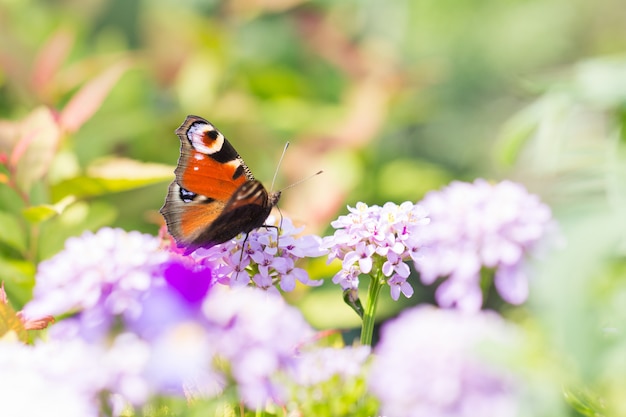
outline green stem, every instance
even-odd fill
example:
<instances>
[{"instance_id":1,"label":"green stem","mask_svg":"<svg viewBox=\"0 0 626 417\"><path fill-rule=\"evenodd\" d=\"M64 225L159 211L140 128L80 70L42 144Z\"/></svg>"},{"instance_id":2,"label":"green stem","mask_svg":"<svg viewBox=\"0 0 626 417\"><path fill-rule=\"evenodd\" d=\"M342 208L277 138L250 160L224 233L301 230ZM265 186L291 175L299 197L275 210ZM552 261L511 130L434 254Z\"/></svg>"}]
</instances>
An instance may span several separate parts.
<instances>
[{"instance_id":1,"label":"green stem","mask_svg":"<svg viewBox=\"0 0 626 417\"><path fill-rule=\"evenodd\" d=\"M482 268L480 274L480 284L481 290L483 297L483 303L482 307L484 307L487 301L489 296L489 292L494 282L495 274L495 269L491 268L492 269Z\"/></svg>"},{"instance_id":2,"label":"green stem","mask_svg":"<svg viewBox=\"0 0 626 417\"><path fill-rule=\"evenodd\" d=\"M365 315L364 313L360 340L362 345L367 346L371 346L372 342L373 333L376 316L377 302L381 289L384 284L384 277L380 268L376 268L370 276L370 281L368 291L368 296L366 302Z\"/></svg>"}]
</instances>

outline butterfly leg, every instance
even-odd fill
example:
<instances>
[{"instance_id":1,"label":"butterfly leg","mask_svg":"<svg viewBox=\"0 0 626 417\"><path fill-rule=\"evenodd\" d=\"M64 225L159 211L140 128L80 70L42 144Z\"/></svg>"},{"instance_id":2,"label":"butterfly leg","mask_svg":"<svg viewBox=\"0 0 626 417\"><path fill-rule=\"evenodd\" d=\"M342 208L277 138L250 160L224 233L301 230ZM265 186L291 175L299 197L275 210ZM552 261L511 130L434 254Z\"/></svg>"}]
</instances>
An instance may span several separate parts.
<instances>
[{"instance_id":1,"label":"butterfly leg","mask_svg":"<svg viewBox=\"0 0 626 417\"><path fill-rule=\"evenodd\" d=\"M239 273L241 272L241 266L244 252L246 249L245 250L245 245L247 242L249 235L249 233L246 233L246 235L242 244L240 252L240 257L235 277L235 281L237 281Z\"/></svg>"},{"instance_id":2,"label":"butterfly leg","mask_svg":"<svg viewBox=\"0 0 626 417\"><path fill-rule=\"evenodd\" d=\"M275 207L278 211L280 215L280 219L279 224L278 226L272 225L263 224L261 227L263 227L267 229L272 228L272 229L276 229L276 238L277 249L279 246L280 231L282 230L282 226L283 218L282 212L278 206Z\"/></svg>"}]
</instances>

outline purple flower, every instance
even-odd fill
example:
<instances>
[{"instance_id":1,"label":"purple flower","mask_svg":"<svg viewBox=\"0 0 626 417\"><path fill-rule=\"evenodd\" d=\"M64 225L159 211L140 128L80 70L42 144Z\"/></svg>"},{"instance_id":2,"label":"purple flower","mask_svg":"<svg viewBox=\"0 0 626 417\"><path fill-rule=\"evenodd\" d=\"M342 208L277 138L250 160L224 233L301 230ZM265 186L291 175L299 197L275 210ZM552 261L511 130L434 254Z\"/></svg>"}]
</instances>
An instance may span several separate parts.
<instances>
[{"instance_id":1,"label":"purple flower","mask_svg":"<svg viewBox=\"0 0 626 417\"><path fill-rule=\"evenodd\" d=\"M95 386L89 392L88 399L96 398L103 392L110 392L127 404L142 405L154 394L197 396L216 396L228 381L234 381L242 399L253 408L262 405L268 400L283 401L285 397L283 382L294 361L297 346L312 336L312 330L295 308L289 306L279 297L251 289L212 288L216 273L211 272L209 257L190 258L159 249L159 239L150 236L114 229L103 229L94 234L90 233L68 240L65 250L40 265L34 299L26 309L32 315L77 313L49 327L48 336L51 343L78 343L91 353L89 366L77 360L77 364L94 371L98 384L85 382L85 387ZM286 288L297 280L307 282L309 276L293 264L298 258L319 253L319 237L296 238L294 226L287 220L278 244L271 230L251 235L244 258L255 274L253 279L259 287L273 287L276 279ZM218 370L214 365L225 361L229 366ZM230 253L219 249L218 254ZM51 364L58 359L51 357Z\"/></svg>"},{"instance_id":2,"label":"purple flower","mask_svg":"<svg viewBox=\"0 0 626 417\"><path fill-rule=\"evenodd\" d=\"M120 229L103 228L96 233L86 232L79 237L71 238L66 241L64 250L50 259L40 263L37 273L33 299L25 306L24 313L27 317L39 317L43 315L57 315L71 313L83 310L94 310L93 319L104 320L106 315L127 314L136 314L139 307L138 294L143 293L153 285L154 277L160 273L160 268L170 255L159 249L160 241L155 237L137 232L127 232Z\"/></svg>"},{"instance_id":3,"label":"purple flower","mask_svg":"<svg viewBox=\"0 0 626 417\"><path fill-rule=\"evenodd\" d=\"M405 312L396 319L383 326L369 377L369 388L381 401L381 413L390 417L475 417L505 417L518 415L520 397L519 382L514 375L488 359L490 352L498 352L498 357L502 358L504 353L516 346L518 333L495 314L482 312L474 314L466 314L453 310L440 310L430 307L418 307Z\"/></svg>"},{"instance_id":4,"label":"purple flower","mask_svg":"<svg viewBox=\"0 0 626 417\"><path fill-rule=\"evenodd\" d=\"M492 184L479 178L473 183L454 182L442 190L428 193L422 202L431 219L431 224L424 234L425 249L412 257L424 284L431 284L439 277L448 277L437 289L436 295L439 305L446 307L457 307L468 310L478 310L482 304L482 293L480 289L480 272L483 267L495 269L495 287L505 301L515 304L524 302L528 294L528 284L524 269L524 257L529 253L552 226L550 209L534 195L528 193L523 186L509 181Z\"/></svg>"},{"instance_id":5,"label":"purple flower","mask_svg":"<svg viewBox=\"0 0 626 417\"><path fill-rule=\"evenodd\" d=\"M296 309L287 305L281 297L265 292L249 288L228 288L220 286L211 289L200 305L188 302L178 294L178 290L169 286L152 288L142 301L142 313L136 320L129 323L129 328L150 347L148 359L142 374L151 392L169 395L185 395L189 397L210 397L218 395L225 388L228 381L233 381L243 401L250 407L259 407L269 400L280 402L285 400L284 376L291 368L295 360L297 346L312 337L313 331ZM228 364L217 369L216 364Z\"/></svg>"},{"instance_id":6,"label":"purple flower","mask_svg":"<svg viewBox=\"0 0 626 417\"><path fill-rule=\"evenodd\" d=\"M230 286L243 286L251 284L265 290L276 291L275 286L279 286L282 291L292 291L298 281L305 285L316 286L321 285L322 280L311 280L305 270L296 266L297 261L306 257L316 257L325 254L320 248L321 239L314 235L297 236L303 229L294 227L290 219L285 217L281 222L280 227L261 227L250 232L246 239L245 234L229 241L207 249L201 248L195 251L192 255L197 262L205 262L211 265L217 281ZM269 216L265 223L270 226L277 224L276 218ZM243 241L246 240L246 247L242 249Z\"/></svg>"},{"instance_id":7,"label":"purple flower","mask_svg":"<svg viewBox=\"0 0 626 417\"><path fill-rule=\"evenodd\" d=\"M229 289L217 286L210 294L202 307L209 327L216 354L229 362L232 376L236 382L242 400L250 407L260 407L269 399L279 403L285 401L285 388L280 382L280 375L289 371L294 365L297 346L312 337L314 331L305 321L297 309L286 304L282 298L273 294L246 288Z\"/></svg>"},{"instance_id":8,"label":"purple flower","mask_svg":"<svg viewBox=\"0 0 626 417\"><path fill-rule=\"evenodd\" d=\"M186 264L181 258L170 262L167 264L163 273L165 280L169 286L177 292L187 303L194 304L203 300L207 294L212 284L211 269Z\"/></svg>"},{"instance_id":9,"label":"purple flower","mask_svg":"<svg viewBox=\"0 0 626 417\"><path fill-rule=\"evenodd\" d=\"M160 332L151 335L148 341L150 348L150 355L144 371L145 378L154 392L162 394L183 396L193 392L194 396L211 397L220 393L224 385L224 377L214 369L213 362L216 352L214 346L213 334L208 330L201 320L188 319L182 320L177 323L170 323L162 328Z\"/></svg>"},{"instance_id":10,"label":"purple flower","mask_svg":"<svg viewBox=\"0 0 626 417\"><path fill-rule=\"evenodd\" d=\"M201 310L203 301L207 296L212 285L212 277L211 270L204 265L194 263L186 257L178 257L167 261L162 268L163 281L155 284L139 298L140 304L139 313L130 317L124 317L124 324L145 339L152 341L156 338L159 338L172 327L176 327L190 323L201 321L202 314Z\"/></svg>"},{"instance_id":11,"label":"purple flower","mask_svg":"<svg viewBox=\"0 0 626 417\"><path fill-rule=\"evenodd\" d=\"M100 368L100 372L105 372L107 377L106 391L119 397L125 403L137 406L144 405L155 391L151 383L146 377L146 368L150 360L151 348L150 344L129 332L117 334L109 345L95 344L90 344L90 348L98 351L99 358L91 367Z\"/></svg>"},{"instance_id":12,"label":"purple flower","mask_svg":"<svg viewBox=\"0 0 626 417\"><path fill-rule=\"evenodd\" d=\"M334 234L323 239L322 247L329 250L329 261L340 259L343 267L333 278L333 282L340 284L344 291L358 289L359 275L381 272L390 286L392 298L396 301L401 293L408 297L414 292L406 280L411 272L405 261L415 258L421 249L421 233L429 221L423 208L419 205L407 202L401 204L387 203L383 206L368 206L360 201L355 208L348 207L350 214L341 216L330 224L336 229Z\"/></svg>"},{"instance_id":13,"label":"purple flower","mask_svg":"<svg viewBox=\"0 0 626 417\"><path fill-rule=\"evenodd\" d=\"M164 284L154 286L141 297L140 315L123 320L127 327L149 344L150 348L149 359L144 371L145 378L153 392L170 395L192 395L213 396L219 392L223 385L223 379L213 368L212 363L215 353L211 332L202 312L202 304L210 292L212 284L211 271L203 265L193 263L190 259L181 257L172 259L165 264L163 270Z\"/></svg>"}]
</instances>

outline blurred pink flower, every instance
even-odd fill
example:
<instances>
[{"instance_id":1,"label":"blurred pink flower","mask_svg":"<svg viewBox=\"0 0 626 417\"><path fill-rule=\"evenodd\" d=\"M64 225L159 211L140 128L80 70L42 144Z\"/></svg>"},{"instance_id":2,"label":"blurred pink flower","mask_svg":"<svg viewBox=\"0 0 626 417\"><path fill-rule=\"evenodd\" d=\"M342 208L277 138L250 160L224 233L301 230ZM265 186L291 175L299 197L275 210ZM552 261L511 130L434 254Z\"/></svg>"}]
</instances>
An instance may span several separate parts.
<instances>
[{"instance_id":1,"label":"blurred pink flower","mask_svg":"<svg viewBox=\"0 0 626 417\"><path fill-rule=\"evenodd\" d=\"M431 225L424 233L424 247L419 256L414 257L415 265L424 284L432 284L439 276L446 279L437 289L436 295L439 305L446 307L456 307L471 311L480 309L482 302L482 292L480 286L480 272L483 267L495 269L495 287L505 301L515 304L524 303L528 294L528 281L525 271L525 258L553 226L550 208L541 202L536 195L529 194L522 185L508 181L492 184L479 178L473 183L454 182L442 190L428 193L421 202L431 218Z\"/></svg>"},{"instance_id":2,"label":"blurred pink flower","mask_svg":"<svg viewBox=\"0 0 626 417\"><path fill-rule=\"evenodd\" d=\"M280 296L247 288L232 288L216 287L204 303L203 311L209 327L216 353L220 357L228 361L242 399L250 407L257 408L270 399L280 404L286 400L286 392L280 376L292 370L296 363L296 348L313 337L314 332L297 309L288 305Z\"/></svg>"},{"instance_id":3,"label":"blurred pink flower","mask_svg":"<svg viewBox=\"0 0 626 417\"><path fill-rule=\"evenodd\" d=\"M494 313L465 314L454 310L441 310L430 307L418 307L404 312L397 318L385 324L381 330L381 339L375 350L369 378L369 388L381 401L381 414L391 417L513 417L518 415L520 396L520 388L518 379L510 372L488 359L488 351L498 351L500 357L505 356L506 349L512 349L517 344L516 330Z\"/></svg>"}]
</instances>

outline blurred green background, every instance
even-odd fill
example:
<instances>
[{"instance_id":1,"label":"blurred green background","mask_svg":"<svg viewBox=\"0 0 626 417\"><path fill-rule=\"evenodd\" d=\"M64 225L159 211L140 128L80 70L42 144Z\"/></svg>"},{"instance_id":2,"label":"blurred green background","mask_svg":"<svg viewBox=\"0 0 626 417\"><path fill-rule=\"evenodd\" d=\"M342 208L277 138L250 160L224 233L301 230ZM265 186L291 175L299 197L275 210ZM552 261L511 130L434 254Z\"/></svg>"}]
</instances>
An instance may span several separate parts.
<instances>
[{"instance_id":1,"label":"blurred green background","mask_svg":"<svg viewBox=\"0 0 626 417\"><path fill-rule=\"evenodd\" d=\"M59 251L68 236L109 224L155 234L162 220L158 212L178 157L179 142L173 132L189 113L207 117L230 139L257 177L269 185L285 142L293 142L277 177L280 188L321 169L325 173L283 193L281 210L312 233L327 233L329 221L355 202L417 201L428 191L456 180L513 178L524 183L565 216L581 207L607 204L607 192L620 182L607 177L606 167L619 166L612 152L623 138L626 60L626 9L619 0L400 1L301 1L295 0L159 1L36 1L0 0L0 118L9 123L25 119L43 105L53 109L54 117L80 118L80 108L94 106L89 114L62 132L42 181L30 181L25 205L12 192L0 188L3 210L20 214L31 206L54 204L54 213L71 211L64 217L29 213L44 218L25 238L25 259L34 263ZM76 106L69 105L88 83L111 70L114 74L101 94L90 90ZM129 183L100 188L80 182L103 172L114 173ZM120 168L119 158L159 164L151 171ZM333 273L320 264L311 269L319 277ZM28 172L43 164L31 157ZM9 262L19 257L8 248Z\"/></svg>"},{"instance_id":2,"label":"blurred green background","mask_svg":"<svg viewBox=\"0 0 626 417\"><path fill-rule=\"evenodd\" d=\"M83 83L122 59L131 63L94 115L64 143L83 169L106 154L174 165L178 156L178 142L173 132L188 113L207 117L232 141L258 178L269 184L285 141L294 143L278 176L281 187L322 168L326 174L285 193L282 206L289 215L310 225L318 233L346 205L361 200L371 203L420 199L424 192L456 179L511 177L513 167L498 164L504 151L494 146L507 119L571 73L582 59L624 52L626 45L626 9L620 0L398 1L300 1L294 0L180 1L75 0L33 1L1 0L0 5L0 118L17 120L42 103L60 109ZM104 198L115 210L115 225L154 233L165 183ZM532 172L524 171L519 179L526 180Z\"/></svg>"},{"instance_id":3,"label":"blurred green background","mask_svg":"<svg viewBox=\"0 0 626 417\"><path fill-rule=\"evenodd\" d=\"M278 174L278 189L320 170L325 173L283 193L281 210L311 233L329 233L329 222L359 200L371 204L420 200L425 193L455 180L510 178L521 182L553 207L566 243L557 255L545 257L534 275L529 306L512 314L521 322L534 315L539 323L527 325L550 334L557 347L567 347L577 365L572 374L616 400L623 391L624 339L619 330L626 316L625 249L626 178L624 152L626 113L626 10L623 0L397 0L393 1L205 0L45 0L0 0L0 279L6 280L10 299L19 306L29 298L36 263L60 251L66 238L107 224L156 234L162 220L158 213L178 157L179 141L173 132L189 113L203 116L215 124L236 147L258 179L269 186L285 141L293 143ZM311 295L303 292L290 295L314 324L324 328L356 326L356 317L342 302L337 287L329 285ZM25 126L43 126L55 133L38 148L20 130ZM314 278L332 276L335 270L319 260L307 266ZM381 315L392 315L400 308L385 297ZM600 408L581 400L580 413L590 416ZM618 337L598 336L598 329L618 329ZM422 289L410 303L429 295ZM626 412L617 400L615 410Z\"/></svg>"},{"instance_id":4,"label":"blurred green background","mask_svg":"<svg viewBox=\"0 0 626 417\"><path fill-rule=\"evenodd\" d=\"M173 132L189 113L209 118L230 139L257 177L269 185L285 142L293 142L277 177L280 188L321 169L325 173L284 193L280 208L297 223L307 224L309 232L322 234L346 204L414 201L454 179L509 178L521 181L560 212L607 202L607 189L615 191L620 179L607 178L606 167L616 167L623 135L626 58L626 9L620 0L396 1L314 1L280 0L187 1L67 0L44 1L0 0L0 117L6 125L26 118L44 104L59 118L80 118L62 130L48 165L32 157L24 171L44 170L23 187L22 204L11 190L0 189L3 211L19 213L27 207L61 202L62 210L72 209L82 221L60 223L46 217L36 232L42 242L34 249L32 229L24 244L28 260L35 262L58 252L67 236L108 224L155 234L162 220L158 212L178 157L179 142ZM134 183L96 189L73 179L100 175L103 162L108 173L118 169L118 159L107 165L103 158L124 158L158 164L153 171L119 169L120 179L145 178ZM90 80L114 72L103 93L86 92L78 105L69 105ZM82 206L62 199L69 195L90 203ZM95 107L81 119L80 108ZM13 148L7 145L4 154L9 160Z\"/></svg>"}]
</instances>

